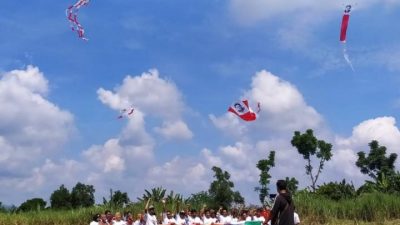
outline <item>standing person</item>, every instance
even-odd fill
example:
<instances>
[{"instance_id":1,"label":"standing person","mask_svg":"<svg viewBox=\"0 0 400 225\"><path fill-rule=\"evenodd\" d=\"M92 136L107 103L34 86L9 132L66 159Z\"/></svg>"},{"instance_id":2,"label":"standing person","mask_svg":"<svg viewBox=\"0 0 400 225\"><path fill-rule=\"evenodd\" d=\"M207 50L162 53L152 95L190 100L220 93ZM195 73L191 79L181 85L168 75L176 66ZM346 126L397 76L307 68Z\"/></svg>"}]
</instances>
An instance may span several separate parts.
<instances>
[{"instance_id":1,"label":"standing person","mask_svg":"<svg viewBox=\"0 0 400 225\"><path fill-rule=\"evenodd\" d=\"M294 225L294 203L291 194L287 189L287 185L285 180L278 180L277 183L276 182L278 194L275 200L274 205L271 211L271 225Z\"/></svg>"},{"instance_id":2,"label":"standing person","mask_svg":"<svg viewBox=\"0 0 400 225\"><path fill-rule=\"evenodd\" d=\"M98 224L101 225L109 225L108 220L107 222L107 217L105 213L104 213L100 215L100 218Z\"/></svg>"},{"instance_id":3,"label":"standing person","mask_svg":"<svg viewBox=\"0 0 400 225\"><path fill-rule=\"evenodd\" d=\"M139 215L138 213L135 221L133 224L134 225L146 225L146 222L144 218L143 214L139 213Z\"/></svg>"},{"instance_id":4,"label":"standing person","mask_svg":"<svg viewBox=\"0 0 400 225\"><path fill-rule=\"evenodd\" d=\"M145 207L145 217L146 225L156 225L158 224L157 221L155 210L153 205L149 205L151 199L148 199L148 200Z\"/></svg>"},{"instance_id":5,"label":"standing person","mask_svg":"<svg viewBox=\"0 0 400 225\"><path fill-rule=\"evenodd\" d=\"M122 220L122 216L120 212L116 212L115 214L115 218L113 219L111 224L114 225L126 225L126 221Z\"/></svg>"}]
</instances>

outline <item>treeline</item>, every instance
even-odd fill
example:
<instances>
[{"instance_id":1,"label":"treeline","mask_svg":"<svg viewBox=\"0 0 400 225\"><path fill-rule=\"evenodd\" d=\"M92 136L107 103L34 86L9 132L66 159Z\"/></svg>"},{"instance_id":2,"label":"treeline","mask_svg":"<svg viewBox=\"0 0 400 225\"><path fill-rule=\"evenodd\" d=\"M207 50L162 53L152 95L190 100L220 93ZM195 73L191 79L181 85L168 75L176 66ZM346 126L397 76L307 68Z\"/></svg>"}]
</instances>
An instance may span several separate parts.
<instances>
[{"instance_id":1,"label":"treeline","mask_svg":"<svg viewBox=\"0 0 400 225\"><path fill-rule=\"evenodd\" d=\"M362 186L356 189L352 183L345 180L326 183L318 186L318 180L323 171L325 163L334 157L331 144L314 136L313 130L310 129L303 133L295 130L291 143L294 148L303 158L305 162L305 174L310 178L310 185L299 192L297 179L293 177L286 177L289 189L295 196L304 196L298 200L299 211L308 214L302 210L312 210L307 204L315 199L327 199L333 202L337 202L349 200L355 202L359 199L364 199L367 193L382 193L388 195L400 195L400 173L396 170L395 165L397 154L387 154L385 146L380 145L375 139L368 144L369 148L367 151L359 151L355 165L360 169L360 173L368 175L371 179L366 181ZM230 174L218 167L213 167L214 179L207 190L192 194L187 198L172 191L168 192L161 187L145 190L143 195L134 202L130 200L126 192L110 190L109 199L103 198L103 207L120 208L143 204L149 197L156 204L165 199L169 208L174 211L189 205L193 208L199 209L204 205L210 208L217 208L221 206L227 208L243 206L246 201L239 192L234 190L234 184L230 179ZM93 186L81 183L77 183L70 192L63 184L51 194L49 207L43 199L37 198L27 200L18 207L14 207L12 211L30 211L42 210L46 208L55 209L74 209L94 206L95 202L94 196L95 190ZM259 169L259 185L253 189L258 192L261 205L268 206L272 202L269 188L271 176L269 170L275 166L275 151L270 151L266 159L260 159L255 166ZM345 215L338 208L337 215ZM315 205L316 208L325 207L322 205ZM366 208L364 210L378 210Z\"/></svg>"}]
</instances>

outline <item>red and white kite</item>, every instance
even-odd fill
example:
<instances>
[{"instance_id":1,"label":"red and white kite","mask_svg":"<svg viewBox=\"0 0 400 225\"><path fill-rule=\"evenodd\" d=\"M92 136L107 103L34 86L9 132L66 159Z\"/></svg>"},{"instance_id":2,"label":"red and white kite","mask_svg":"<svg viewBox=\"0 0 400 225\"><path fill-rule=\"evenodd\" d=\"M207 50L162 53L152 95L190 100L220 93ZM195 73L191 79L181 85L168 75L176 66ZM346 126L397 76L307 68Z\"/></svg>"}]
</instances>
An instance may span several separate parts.
<instances>
[{"instance_id":1,"label":"red and white kite","mask_svg":"<svg viewBox=\"0 0 400 225\"><path fill-rule=\"evenodd\" d=\"M88 5L89 1L90 0L79 0L73 5L69 6L66 10L66 15L70 23L70 24L72 31L76 31L78 33L78 37L82 39L87 41L88 40L84 35L85 30L84 30L83 26L79 23L78 18L78 12L81 7L84 6Z\"/></svg>"},{"instance_id":2,"label":"red and white kite","mask_svg":"<svg viewBox=\"0 0 400 225\"><path fill-rule=\"evenodd\" d=\"M349 22L350 17L350 13L352 6L350 5L346 5L342 19L340 35L340 40L343 44L343 54L344 58L353 71L354 71L354 68L350 59L349 55L347 54L346 41L347 30Z\"/></svg>"},{"instance_id":3,"label":"red and white kite","mask_svg":"<svg viewBox=\"0 0 400 225\"><path fill-rule=\"evenodd\" d=\"M121 119L125 117L128 117L133 114L134 110L134 108L132 107L127 109L123 109L120 111L120 115L116 118Z\"/></svg>"},{"instance_id":4,"label":"red and white kite","mask_svg":"<svg viewBox=\"0 0 400 225\"><path fill-rule=\"evenodd\" d=\"M346 37L348 25L350 16L351 6L352 5L346 5L342 19L341 28L340 37L340 41L344 43L345 41L346 43Z\"/></svg>"},{"instance_id":5,"label":"red and white kite","mask_svg":"<svg viewBox=\"0 0 400 225\"><path fill-rule=\"evenodd\" d=\"M232 104L233 105L229 107L228 111L233 113L238 116L242 119L246 121L252 121L256 120L257 116L258 115L254 112L252 110L249 106L248 101L249 100L244 100L242 101L236 102ZM257 106L258 108L257 113L260 111L260 104L259 102Z\"/></svg>"}]
</instances>

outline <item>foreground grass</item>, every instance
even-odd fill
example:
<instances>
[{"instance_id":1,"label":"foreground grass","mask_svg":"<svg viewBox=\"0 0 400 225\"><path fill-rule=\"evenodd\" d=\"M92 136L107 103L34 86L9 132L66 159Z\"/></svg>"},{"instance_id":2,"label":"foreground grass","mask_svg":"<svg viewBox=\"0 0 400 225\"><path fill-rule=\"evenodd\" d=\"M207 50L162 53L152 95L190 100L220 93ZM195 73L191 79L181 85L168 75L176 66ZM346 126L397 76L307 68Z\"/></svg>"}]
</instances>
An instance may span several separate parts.
<instances>
[{"instance_id":1,"label":"foreground grass","mask_svg":"<svg viewBox=\"0 0 400 225\"><path fill-rule=\"evenodd\" d=\"M304 193L295 197L296 209L303 218L310 218L322 224L325 224L333 219L340 220L374 222L376 223L382 221L395 221L400 219L400 195L392 195L377 193L365 194L354 199L348 199L337 201L330 200L320 196Z\"/></svg>"},{"instance_id":2,"label":"foreground grass","mask_svg":"<svg viewBox=\"0 0 400 225\"><path fill-rule=\"evenodd\" d=\"M303 225L320 225L324 224L329 225L400 225L400 195L389 195L380 193L366 194L353 199L334 201L315 195L307 193L301 193L295 196L296 210L299 214ZM62 211L46 210L35 212L12 214L0 214L0 225L88 225L91 219L94 214L103 212L107 209L104 207L92 207L82 209ZM112 212L121 211L119 212L130 211L135 214L140 212L145 208L143 204L138 203L130 206L124 209L110 208ZM161 212L161 204L155 204L157 212ZM168 209L172 209L172 206L167 206Z\"/></svg>"}]
</instances>

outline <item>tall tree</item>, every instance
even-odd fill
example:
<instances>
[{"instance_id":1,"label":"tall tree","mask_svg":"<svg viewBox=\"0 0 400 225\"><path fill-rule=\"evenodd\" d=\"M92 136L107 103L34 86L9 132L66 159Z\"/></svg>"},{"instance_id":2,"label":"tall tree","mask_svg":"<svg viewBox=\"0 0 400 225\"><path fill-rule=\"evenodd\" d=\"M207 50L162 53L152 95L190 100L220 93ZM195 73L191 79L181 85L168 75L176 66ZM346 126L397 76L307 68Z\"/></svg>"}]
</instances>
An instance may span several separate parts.
<instances>
[{"instance_id":1,"label":"tall tree","mask_svg":"<svg viewBox=\"0 0 400 225\"><path fill-rule=\"evenodd\" d=\"M145 192L145 194L143 194L142 198L138 198L139 201L146 201L150 198L155 202L159 202L163 199L164 199L166 193L166 189L162 188L163 187L159 187L155 188L152 188L150 191L146 189Z\"/></svg>"},{"instance_id":2,"label":"tall tree","mask_svg":"<svg viewBox=\"0 0 400 225\"><path fill-rule=\"evenodd\" d=\"M314 193L316 189L316 183L323 169L325 162L330 160L332 156L332 145L322 140L318 140L314 135L312 129L308 129L303 135L299 131L295 131L291 143L294 146L307 162L305 167L306 171L306 174L310 176L311 180L311 188ZM314 174L313 170L312 161L312 156L316 156L316 158L319 162L318 168L316 173Z\"/></svg>"},{"instance_id":3,"label":"tall tree","mask_svg":"<svg viewBox=\"0 0 400 225\"><path fill-rule=\"evenodd\" d=\"M265 203L265 199L267 195L268 197L269 190L268 186L270 182L271 175L269 174L269 170L273 167L275 166L275 151L271 151L267 159L265 159L259 160L256 166L260 171L260 175L259 182L260 186L256 187L255 191L259 192L259 200L264 207Z\"/></svg>"},{"instance_id":4,"label":"tall tree","mask_svg":"<svg viewBox=\"0 0 400 225\"><path fill-rule=\"evenodd\" d=\"M95 201L94 193L95 191L93 185L86 185L79 182L73 188L71 192L71 201L72 207L76 208L83 207L89 207L94 205Z\"/></svg>"},{"instance_id":5,"label":"tall tree","mask_svg":"<svg viewBox=\"0 0 400 225\"><path fill-rule=\"evenodd\" d=\"M114 192L111 197L110 202L113 206L117 207L121 207L125 204L127 204L131 201L130 200L127 193L126 192L122 192L118 190Z\"/></svg>"},{"instance_id":6,"label":"tall tree","mask_svg":"<svg viewBox=\"0 0 400 225\"><path fill-rule=\"evenodd\" d=\"M32 198L34 199L30 199L21 204L18 208L18 211L22 211L24 212L31 211L39 211L45 208L45 207L47 203L43 199L39 198Z\"/></svg>"},{"instance_id":7,"label":"tall tree","mask_svg":"<svg viewBox=\"0 0 400 225\"><path fill-rule=\"evenodd\" d=\"M214 178L217 179L213 181L210 185L209 191L208 191L211 198L214 199L214 204L212 207L216 208L220 206L227 208L230 208L231 204L236 201L240 202L244 202L244 198L241 196L239 192L237 192L233 191L234 185L234 183L229 180L230 178L230 174L226 171L224 171L220 168L215 166L211 168L214 172Z\"/></svg>"},{"instance_id":8,"label":"tall tree","mask_svg":"<svg viewBox=\"0 0 400 225\"><path fill-rule=\"evenodd\" d=\"M51 195L50 198L51 208L58 209L68 209L72 207L71 202L71 196L69 190L62 184L59 189L54 191Z\"/></svg>"},{"instance_id":9,"label":"tall tree","mask_svg":"<svg viewBox=\"0 0 400 225\"><path fill-rule=\"evenodd\" d=\"M379 146L378 141L374 140L369 143L370 150L368 155L366 158L366 153L362 151L358 152L358 159L355 166L359 167L361 172L368 175L376 181L383 179L382 176L383 174L386 178L396 173L395 172L395 162L397 158L397 154L395 153L390 154L387 158L386 154L386 150L387 150L385 146Z\"/></svg>"}]
</instances>

